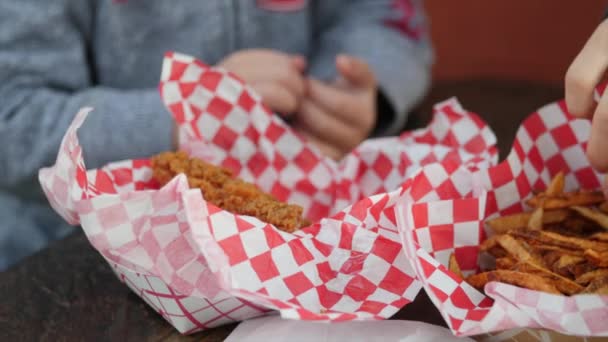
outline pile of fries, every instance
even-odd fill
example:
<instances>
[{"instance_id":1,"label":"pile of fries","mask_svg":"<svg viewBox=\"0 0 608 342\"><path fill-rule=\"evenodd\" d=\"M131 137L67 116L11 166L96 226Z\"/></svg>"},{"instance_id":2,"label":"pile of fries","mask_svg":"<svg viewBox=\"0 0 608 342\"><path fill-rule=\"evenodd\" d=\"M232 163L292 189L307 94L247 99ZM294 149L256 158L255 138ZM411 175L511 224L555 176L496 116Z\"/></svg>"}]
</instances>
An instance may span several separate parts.
<instances>
[{"instance_id":1,"label":"pile of fries","mask_svg":"<svg viewBox=\"0 0 608 342\"><path fill-rule=\"evenodd\" d=\"M486 223L495 234L480 245L481 252L490 253L495 259L495 269L464 277L454 256L450 256L449 269L464 279L475 288L482 290L487 282L496 281L554 294L572 295L581 293L608 295L608 203L601 192L591 191L564 192L564 174L560 173L554 177L546 190L536 194L526 202L534 210L527 212L495 218Z\"/></svg>"}]
</instances>

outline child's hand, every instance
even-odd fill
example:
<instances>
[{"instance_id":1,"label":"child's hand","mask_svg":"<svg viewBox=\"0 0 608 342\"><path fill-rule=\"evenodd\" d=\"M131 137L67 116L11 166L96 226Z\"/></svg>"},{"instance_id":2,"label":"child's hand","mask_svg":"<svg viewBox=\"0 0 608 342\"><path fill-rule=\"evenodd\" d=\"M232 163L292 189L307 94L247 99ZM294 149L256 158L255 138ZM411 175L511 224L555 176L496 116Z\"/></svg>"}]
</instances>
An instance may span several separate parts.
<instances>
[{"instance_id":1,"label":"child's hand","mask_svg":"<svg viewBox=\"0 0 608 342\"><path fill-rule=\"evenodd\" d=\"M591 36L579 54L568 69L565 80L566 101L569 112L580 117L592 117L592 126L590 139L587 148L587 155L592 165L598 170L602 172L608 171L608 153L605 149L608 144L608 93L604 93L597 106L594 101L593 96L595 88L601 80L608 66L608 20L605 20Z\"/></svg>"},{"instance_id":2,"label":"child's hand","mask_svg":"<svg viewBox=\"0 0 608 342\"><path fill-rule=\"evenodd\" d=\"M341 77L332 84L327 84L317 80L309 79L306 97L302 100L300 108L296 115L295 128L319 147L324 154L335 159L339 159L362 141L367 138L374 126L376 118L376 95L377 87L374 74L365 61L352 57L342 55L337 57L336 64Z\"/></svg>"},{"instance_id":3,"label":"child's hand","mask_svg":"<svg viewBox=\"0 0 608 342\"><path fill-rule=\"evenodd\" d=\"M305 90L305 83L303 73L306 67L305 59L300 56L294 56L272 50L252 49L235 52L228 56L217 65L234 73L255 89L262 99L263 103L273 111L286 115L293 113L298 109Z\"/></svg>"}]
</instances>

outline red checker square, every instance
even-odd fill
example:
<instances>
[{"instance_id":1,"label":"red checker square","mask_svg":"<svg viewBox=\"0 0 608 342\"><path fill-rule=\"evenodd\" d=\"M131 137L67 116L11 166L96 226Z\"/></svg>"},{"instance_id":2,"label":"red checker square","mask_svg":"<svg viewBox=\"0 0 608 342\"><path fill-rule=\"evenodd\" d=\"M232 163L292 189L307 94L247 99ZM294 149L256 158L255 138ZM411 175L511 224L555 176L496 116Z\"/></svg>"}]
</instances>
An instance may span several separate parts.
<instances>
[{"instance_id":1,"label":"red checker square","mask_svg":"<svg viewBox=\"0 0 608 342\"><path fill-rule=\"evenodd\" d=\"M279 272L272 258L270 250L257 256L252 258L250 262L257 275L261 281L265 281L273 278L279 275Z\"/></svg>"},{"instance_id":2,"label":"red checker square","mask_svg":"<svg viewBox=\"0 0 608 342\"><path fill-rule=\"evenodd\" d=\"M116 188L115 190L114 184L111 178L106 172L102 171L98 171L96 175L95 183L94 184L96 188L100 193L113 194L117 193Z\"/></svg>"},{"instance_id":3,"label":"red checker square","mask_svg":"<svg viewBox=\"0 0 608 342\"><path fill-rule=\"evenodd\" d=\"M289 196L291 192L290 189L289 189L280 183L279 182L275 182L271 190L272 195L274 196L279 200L285 201Z\"/></svg>"},{"instance_id":4,"label":"red checker square","mask_svg":"<svg viewBox=\"0 0 608 342\"><path fill-rule=\"evenodd\" d=\"M115 227L129 222L129 218L127 212L122 204L117 204L97 210L97 216L102 226L106 229L110 229Z\"/></svg>"},{"instance_id":5,"label":"red checker square","mask_svg":"<svg viewBox=\"0 0 608 342\"><path fill-rule=\"evenodd\" d=\"M521 173L515 180L516 186L518 190L519 194L525 194L530 192L531 188L531 186L528 179L525 175L525 173Z\"/></svg>"},{"instance_id":6,"label":"red checker square","mask_svg":"<svg viewBox=\"0 0 608 342\"><path fill-rule=\"evenodd\" d=\"M304 273L299 272L294 274L283 279L286 285L290 290L295 297L309 290L314 287L311 281L306 277Z\"/></svg>"},{"instance_id":7,"label":"red checker square","mask_svg":"<svg viewBox=\"0 0 608 342\"><path fill-rule=\"evenodd\" d=\"M307 173L311 171L318 164L319 160L311 151L309 148L305 148L295 157L294 161L299 168L304 172Z\"/></svg>"},{"instance_id":8,"label":"red checker square","mask_svg":"<svg viewBox=\"0 0 608 342\"><path fill-rule=\"evenodd\" d=\"M455 318L451 316L449 316L451 324L451 329L458 330L462 324L463 322L463 320Z\"/></svg>"},{"instance_id":9,"label":"red checker square","mask_svg":"<svg viewBox=\"0 0 608 342\"><path fill-rule=\"evenodd\" d=\"M217 132L212 141L215 144L219 147L226 150L230 150L235 142L238 134L231 129L226 126L222 126Z\"/></svg>"},{"instance_id":10,"label":"red checker square","mask_svg":"<svg viewBox=\"0 0 608 342\"><path fill-rule=\"evenodd\" d=\"M565 172L563 173L568 173L570 169L567 162L561 154L557 154L550 158L546 161L546 165L550 173L550 174L554 175L561 171Z\"/></svg>"},{"instance_id":11,"label":"red checker square","mask_svg":"<svg viewBox=\"0 0 608 342\"><path fill-rule=\"evenodd\" d=\"M180 91L183 99L184 98L188 98L193 92L199 83L195 82L180 82L179 85Z\"/></svg>"},{"instance_id":12,"label":"red checker square","mask_svg":"<svg viewBox=\"0 0 608 342\"><path fill-rule=\"evenodd\" d=\"M597 178L593 170L589 166L584 168L576 171L575 174L577 180L583 189L596 189L600 187L600 183Z\"/></svg>"},{"instance_id":13,"label":"red checker square","mask_svg":"<svg viewBox=\"0 0 608 342\"><path fill-rule=\"evenodd\" d=\"M275 154L274 159L272 163L272 166L278 171L280 171L284 169L287 164L287 162L284 157L283 157L279 154Z\"/></svg>"},{"instance_id":14,"label":"red checker square","mask_svg":"<svg viewBox=\"0 0 608 342\"><path fill-rule=\"evenodd\" d=\"M169 262L173 268L178 269L182 267L194 257L194 253L188 242L184 237L181 236L171 242L165 249L165 254Z\"/></svg>"},{"instance_id":15,"label":"red checker square","mask_svg":"<svg viewBox=\"0 0 608 342\"><path fill-rule=\"evenodd\" d=\"M328 309L331 308L341 299L342 295L338 293L328 290L326 286L322 285L316 288L320 302L320 303L323 307Z\"/></svg>"},{"instance_id":16,"label":"red checker square","mask_svg":"<svg viewBox=\"0 0 608 342\"><path fill-rule=\"evenodd\" d=\"M180 61L173 60L171 64L171 72L169 78L169 80L177 80L181 78L184 72L188 66L188 64Z\"/></svg>"},{"instance_id":17,"label":"red checker square","mask_svg":"<svg viewBox=\"0 0 608 342\"><path fill-rule=\"evenodd\" d=\"M340 240L338 244L338 247L346 250L350 250L352 249L352 245L354 233L357 229L354 225L344 222L341 224L340 235Z\"/></svg>"},{"instance_id":18,"label":"red checker square","mask_svg":"<svg viewBox=\"0 0 608 342\"><path fill-rule=\"evenodd\" d=\"M349 296L356 301L363 301L368 297L376 290L377 286L363 276L359 274L356 275L349 281L344 289L344 293Z\"/></svg>"},{"instance_id":19,"label":"red checker square","mask_svg":"<svg viewBox=\"0 0 608 342\"><path fill-rule=\"evenodd\" d=\"M475 153L475 154L483 152L486 148L486 144L482 136L481 135L477 135L472 139L468 141L465 145L465 149L471 153Z\"/></svg>"},{"instance_id":20,"label":"red checker square","mask_svg":"<svg viewBox=\"0 0 608 342\"><path fill-rule=\"evenodd\" d=\"M554 140L561 149L565 149L573 145L578 144L578 140L574 134L572 129L568 124L564 124L554 129L550 133Z\"/></svg>"},{"instance_id":21,"label":"red checker square","mask_svg":"<svg viewBox=\"0 0 608 342\"><path fill-rule=\"evenodd\" d=\"M589 327L590 331L597 332L601 331L604 332L606 331L606 323L608 320L608 315L606 312L605 307L600 308L589 310L584 310L581 314L587 326Z\"/></svg>"},{"instance_id":22,"label":"red checker square","mask_svg":"<svg viewBox=\"0 0 608 342\"><path fill-rule=\"evenodd\" d=\"M375 255L381 258L389 263L393 263L393 262L400 253L402 253L403 245L400 243L393 241L382 236L379 236L375 241L371 250L371 254Z\"/></svg>"},{"instance_id":23,"label":"red checker square","mask_svg":"<svg viewBox=\"0 0 608 342\"><path fill-rule=\"evenodd\" d=\"M539 172L543 169L544 165L544 161L537 147L533 147L529 152L527 158L530 162L531 165Z\"/></svg>"},{"instance_id":24,"label":"red checker square","mask_svg":"<svg viewBox=\"0 0 608 342\"><path fill-rule=\"evenodd\" d=\"M455 200L453 203L453 218L455 223L473 221L479 220L479 204L477 199L473 198L474 199L469 199Z\"/></svg>"},{"instance_id":25,"label":"red checker square","mask_svg":"<svg viewBox=\"0 0 608 342\"><path fill-rule=\"evenodd\" d=\"M87 177L86 170L79 166L76 171L76 178L78 186L82 189L86 187L87 183ZM68 185L64 182L66 181L61 180L61 182L63 186L67 186ZM61 194L65 191L58 189ZM55 180L54 184L58 184ZM57 180L57 177L54 179Z\"/></svg>"},{"instance_id":26,"label":"red checker square","mask_svg":"<svg viewBox=\"0 0 608 342\"><path fill-rule=\"evenodd\" d=\"M479 246L465 246L461 247L455 248L454 253L459 265L460 265L461 269L466 270L475 270L478 264Z\"/></svg>"},{"instance_id":27,"label":"red checker square","mask_svg":"<svg viewBox=\"0 0 608 342\"><path fill-rule=\"evenodd\" d=\"M138 169L151 167L151 161L148 159L134 159L132 162L133 168Z\"/></svg>"},{"instance_id":28,"label":"red checker square","mask_svg":"<svg viewBox=\"0 0 608 342\"><path fill-rule=\"evenodd\" d=\"M533 141L537 139L539 136L547 131L547 129L542 120L539 114L536 112L523 122L523 126Z\"/></svg>"},{"instance_id":29,"label":"red checker square","mask_svg":"<svg viewBox=\"0 0 608 342\"><path fill-rule=\"evenodd\" d=\"M301 192L310 196L312 196L318 192L318 188L307 179L302 179L296 183L295 190Z\"/></svg>"},{"instance_id":30,"label":"red checker square","mask_svg":"<svg viewBox=\"0 0 608 342\"><path fill-rule=\"evenodd\" d=\"M329 214L330 207L324 204L317 202L313 202L310 206L308 211L305 216L315 221L320 218L327 217Z\"/></svg>"},{"instance_id":31,"label":"red checker square","mask_svg":"<svg viewBox=\"0 0 608 342\"><path fill-rule=\"evenodd\" d=\"M519 213L523 211L523 206L522 204L518 202L519 203L515 203L508 207L500 211L500 213L502 216L507 215Z\"/></svg>"},{"instance_id":32,"label":"red checker square","mask_svg":"<svg viewBox=\"0 0 608 342\"><path fill-rule=\"evenodd\" d=\"M112 175L113 175L114 181L118 186L122 186L133 182L133 173L131 169L122 168L120 169L116 169L111 171Z\"/></svg>"},{"instance_id":33,"label":"red checker square","mask_svg":"<svg viewBox=\"0 0 608 342\"><path fill-rule=\"evenodd\" d=\"M476 307L476 306L470 299L467 293L459 286L455 288L455 289L450 296L450 298L456 307L466 309L472 309Z\"/></svg>"},{"instance_id":34,"label":"red checker square","mask_svg":"<svg viewBox=\"0 0 608 342\"><path fill-rule=\"evenodd\" d=\"M417 228L428 227L428 207L426 203L423 203L419 204L415 204L411 207L413 220L414 220L414 228Z\"/></svg>"},{"instance_id":35,"label":"red checker square","mask_svg":"<svg viewBox=\"0 0 608 342\"><path fill-rule=\"evenodd\" d=\"M238 264L248 259L245 249L244 251L243 243L239 235L234 235L230 237L222 240L218 242L218 243L223 250L228 256L229 260L231 266Z\"/></svg>"},{"instance_id":36,"label":"red checker square","mask_svg":"<svg viewBox=\"0 0 608 342\"><path fill-rule=\"evenodd\" d=\"M374 314L378 314L388 305L385 303L374 301L366 301L360 306L359 311L361 311L366 312Z\"/></svg>"},{"instance_id":37,"label":"red checker square","mask_svg":"<svg viewBox=\"0 0 608 342\"><path fill-rule=\"evenodd\" d=\"M391 207L384 210L383 209L383 213L386 219L387 219L394 225L398 224L397 223L396 218L395 207Z\"/></svg>"},{"instance_id":38,"label":"red checker square","mask_svg":"<svg viewBox=\"0 0 608 342\"><path fill-rule=\"evenodd\" d=\"M519 160L523 160L525 155L525 153L521 144L519 141L514 141L512 148L512 151L516 151L515 152Z\"/></svg>"},{"instance_id":39,"label":"red checker square","mask_svg":"<svg viewBox=\"0 0 608 342\"><path fill-rule=\"evenodd\" d=\"M260 152L256 152L249 160L247 163L247 167L249 168L251 172L256 178L258 177L266 170L270 163L269 164L268 160L265 155Z\"/></svg>"},{"instance_id":40,"label":"red checker square","mask_svg":"<svg viewBox=\"0 0 608 342\"><path fill-rule=\"evenodd\" d=\"M429 229L431 239L433 248L433 251L438 251L448 249L454 247L454 230L453 225L449 224L442 225L430 226Z\"/></svg>"},{"instance_id":41,"label":"red checker square","mask_svg":"<svg viewBox=\"0 0 608 342\"><path fill-rule=\"evenodd\" d=\"M428 194L428 193L434 189L426 176L422 174L416 178L411 188L411 196L415 201L420 199Z\"/></svg>"},{"instance_id":42,"label":"red checker square","mask_svg":"<svg viewBox=\"0 0 608 342\"><path fill-rule=\"evenodd\" d=\"M215 91L217 87L222 79L224 77L222 73L212 70L209 69L204 72L201 75L199 80L199 84L211 91Z\"/></svg>"},{"instance_id":43,"label":"red checker square","mask_svg":"<svg viewBox=\"0 0 608 342\"><path fill-rule=\"evenodd\" d=\"M278 231L267 225L263 229L263 230L267 244L268 244L269 248L274 248L284 244L286 242Z\"/></svg>"},{"instance_id":44,"label":"red checker square","mask_svg":"<svg viewBox=\"0 0 608 342\"><path fill-rule=\"evenodd\" d=\"M247 90L246 90L242 92L237 101L237 104L241 107L247 111L251 111L255 104L256 103L254 99L252 98Z\"/></svg>"},{"instance_id":45,"label":"red checker square","mask_svg":"<svg viewBox=\"0 0 608 342\"><path fill-rule=\"evenodd\" d=\"M220 120L223 120L232 109L234 105L218 97L214 97L209 103L207 107L207 112L208 112Z\"/></svg>"},{"instance_id":46,"label":"red checker square","mask_svg":"<svg viewBox=\"0 0 608 342\"><path fill-rule=\"evenodd\" d=\"M355 274L361 272L363 268L364 262L367 254L355 251L351 251L350 255L348 260L344 261L338 273L347 274Z\"/></svg>"},{"instance_id":47,"label":"red checker square","mask_svg":"<svg viewBox=\"0 0 608 342\"><path fill-rule=\"evenodd\" d=\"M271 121L264 134L271 142L275 142L284 134L286 130L284 127L273 121Z\"/></svg>"},{"instance_id":48,"label":"red checker square","mask_svg":"<svg viewBox=\"0 0 608 342\"><path fill-rule=\"evenodd\" d=\"M244 232L253 228L256 226L247 221L243 219L238 216L235 216L235 220L237 228L240 233Z\"/></svg>"},{"instance_id":49,"label":"red checker square","mask_svg":"<svg viewBox=\"0 0 608 342\"><path fill-rule=\"evenodd\" d=\"M468 320L475 321L481 321L485 318L489 311L488 309L472 309L474 310L469 310L466 315L466 319Z\"/></svg>"},{"instance_id":50,"label":"red checker square","mask_svg":"<svg viewBox=\"0 0 608 342\"><path fill-rule=\"evenodd\" d=\"M378 158L374 161L372 168L380 178L381 179L386 179L386 178L393 168L393 164L391 160L384 155L383 153L379 153L379 154Z\"/></svg>"},{"instance_id":51,"label":"red checker square","mask_svg":"<svg viewBox=\"0 0 608 342\"><path fill-rule=\"evenodd\" d=\"M336 277L336 272L332 270L330 265L329 262L323 262L319 264L318 263L317 268L318 274L322 281L325 283L330 280Z\"/></svg>"},{"instance_id":52,"label":"red checker square","mask_svg":"<svg viewBox=\"0 0 608 342\"><path fill-rule=\"evenodd\" d=\"M494 167L490 170L489 175L493 187L496 188L504 185L509 182L513 179L513 174L510 165L507 163L501 163Z\"/></svg>"},{"instance_id":53,"label":"red checker square","mask_svg":"<svg viewBox=\"0 0 608 342\"><path fill-rule=\"evenodd\" d=\"M386 195L382 197L382 199L373 204L369 210L369 211L374 218L375 220L379 220L380 216L385 209L386 205L389 201L389 197L390 196Z\"/></svg>"},{"instance_id":54,"label":"red checker square","mask_svg":"<svg viewBox=\"0 0 608 342\"><path fill-rule=\"evenodd\" d=\"M288 245L297 264L301 266L310 261L311 261L315 258L306 247L305 247L300 239L295 239L288 242Z\"/></svg>"},{"instance_id":55,"label":"red checker square","mask_svg":"<svg viewBox=\"0 0 608 342\"><path fill-rule=\"evenodd\" d=\"M431 284L429 284L429 288L430 287L433 294L442 302L446 302L449 296L444 292L440 289Z\"/></svg>"},{"instance_id":56,"label":"red checker square","mask_svg":"<svg viewBox=\"0 0 608 342\"><path fill-rule=\"evenodd\" d=\"M412 277L404 273L395 267L391 266L383 279L378 286L379 287L385 290L400 296L404 294L405 292L411 285L413 281Z\"/></svg>"},{"instance_id":57,"label":"red checker square","mask_svg":"<svg viewBox=\"0 0 608 342\"><path fill-rule=\"evenodd\" d=\"M177 123L184 123L185 121L185 116L182 102L176 102L176 103L169 105L169 110L172 114L174 118Z\"/></svg>"},{"instance_id":58,"label":"red checker square","mask_svg":"<svg viewBox=\"0 0 608 342\"><path fill-rule=\"evenodd\" d=\"M258 141L260 137L260 133L258 132L254 126L248 126L243 135L244 136L248 139L253 142L257 142Z\"/></svg>"},{"instance_id":59,"label":"red checker square","mask_svg":"<svg viewBox=\"0 0 608 342\"><path fill-rule=\"evenodd\" d=\"M240 173L242 166L241 161L231 156L227 156L221 163L222 167L226 168L232 172L233 174L237 175Z\"/></svg>"}]
</instances>

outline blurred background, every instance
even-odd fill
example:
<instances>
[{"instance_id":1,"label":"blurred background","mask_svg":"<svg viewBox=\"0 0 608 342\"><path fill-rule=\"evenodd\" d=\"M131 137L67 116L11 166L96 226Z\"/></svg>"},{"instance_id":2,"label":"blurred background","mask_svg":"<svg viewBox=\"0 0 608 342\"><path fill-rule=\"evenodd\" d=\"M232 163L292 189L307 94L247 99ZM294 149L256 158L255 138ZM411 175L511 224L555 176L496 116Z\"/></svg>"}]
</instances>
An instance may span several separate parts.
<instances>
[{"instance_id":1,"label":"blurred background","mask_svg":"<svg viewBox=\"0 0 608 342\"><path fill-rule=\"evenodd\" d=\"M578 1L556 0L526 0L504 1L469 0L454 1L436 0L424 0L429 17L437 59L434 74L436 81L456 80L468 78L491 78L534 81L558 86L562 86L563 78L569 64L598 24L608 9L608 0L586 0Z\"/></svg>"}]
</instances>

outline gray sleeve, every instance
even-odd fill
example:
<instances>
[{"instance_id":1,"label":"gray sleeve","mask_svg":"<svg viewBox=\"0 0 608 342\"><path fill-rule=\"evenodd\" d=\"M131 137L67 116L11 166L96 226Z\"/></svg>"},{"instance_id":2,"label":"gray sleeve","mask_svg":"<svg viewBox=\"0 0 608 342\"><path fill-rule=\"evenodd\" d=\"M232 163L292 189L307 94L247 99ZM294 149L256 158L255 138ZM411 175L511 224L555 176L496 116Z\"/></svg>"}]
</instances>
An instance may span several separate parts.
<instances>
[{"instance_id":1,"label":"gray sleeve","mask_svg":"<svg viewBox=\"0 0 608 342\"><path fill-rule=\"evenodd\" d=\"M391 0L345 0L341 1L317 1L314 16L315 24L316 52L311 59L311 74L316 77L327 80L335 77L335 56L339 53L348 53L364 59L369 63L379 82L379 90L389 103L393 110L378 113L378 120L381 127L376 132L380 135L397 134L405 124L408 112L422 99L429 87L431 68L433 60L432 52L426 30L425 18L421 2L414 0L395 1Z\"/></svg>"},{"instance_id":2,"label":"gray sleeve","mask_svg":"<svg viewBox=\"0 0 608 342\"><path fill-rule=\"evenodd\" d=\"M2 0L0 6L0 91L0 186L10 187L35 175L39 168L53 163L61 140L74 116L81 107L90 106L95 108L79 132L80 140L88 167L96 167L113 160L146 156L171 147L171 119L163 105L155 88L125 91L94 86L88 54L94 1L70 0L45 0L43 5L39 0Z\"/></svg>"}]
</instances>

